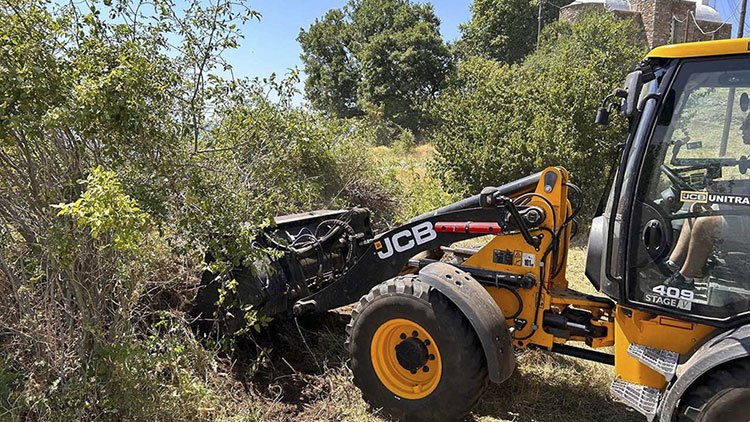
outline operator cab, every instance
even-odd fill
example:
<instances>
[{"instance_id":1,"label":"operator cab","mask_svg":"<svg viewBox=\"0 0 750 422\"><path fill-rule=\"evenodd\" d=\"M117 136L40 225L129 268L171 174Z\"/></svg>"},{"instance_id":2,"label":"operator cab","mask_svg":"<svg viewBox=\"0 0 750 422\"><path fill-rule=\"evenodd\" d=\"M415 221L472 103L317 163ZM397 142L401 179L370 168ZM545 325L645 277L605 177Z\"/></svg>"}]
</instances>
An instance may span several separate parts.
<instances>
[{"instance_id":1,"label":"operator cab","mask_svg":"<svg viewBox=\"0 0 750 422\"><path fill-rule=\"evenodd\" d=\"M688 45L656 49L628 79L627 88L612 95L623 99L622 112L630 119L629 135L602 215L594 220L590 240L587 276L605 293L631 308L656 311L686 320L718 326L734 326L750 319L750 162L750 59L746 44L730 40L725 44L726 56L692 57Z\"/></svg>"}]
</instances>

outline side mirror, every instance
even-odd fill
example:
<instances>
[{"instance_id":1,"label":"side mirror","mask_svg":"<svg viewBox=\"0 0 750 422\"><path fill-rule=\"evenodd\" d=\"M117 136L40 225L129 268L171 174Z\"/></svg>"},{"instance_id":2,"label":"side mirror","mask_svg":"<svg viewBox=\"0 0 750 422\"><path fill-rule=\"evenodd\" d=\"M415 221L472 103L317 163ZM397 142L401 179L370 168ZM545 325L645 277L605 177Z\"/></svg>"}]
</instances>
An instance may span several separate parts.
<instances>
[{"instance_id":1,"label":"side mirror","mask_svg":"<svg viewBox=\"0 0 750 422\"><path fill-rule=\"evenodd\" d=\"M637 102L642 86L642 70L637 70L628 74L625 81L625 90L627 94L624 101L622 103L620 109L622 115L626 117L630 117L634 116L637 110Z\"/></svg>"},{"instance_id":2,"label":"side mirror","mask_svg":"<svg viewBox=\"0 0 750 422\"><path fill-rule=\"evenodd\" d=\"M617 88L613 93L609 95L602 101L602 104L599 108L595 120L595 124L605 126L609 124L609 118L611 111L615 104L609 102L614 98L621 98L625 99L627 96L627 92L623 89Z\"/></svg>"},{"instance_id":3,"label":"side mirror","mask_svg":"<svg viewBox=\"0 0 750 422\"><path fill-rule=\"evenodd\" d=\"M603 106L598 109L595 120L595 124L605 126L609 124L610 111L605 107Z\"/></svg>"}]
</instances>

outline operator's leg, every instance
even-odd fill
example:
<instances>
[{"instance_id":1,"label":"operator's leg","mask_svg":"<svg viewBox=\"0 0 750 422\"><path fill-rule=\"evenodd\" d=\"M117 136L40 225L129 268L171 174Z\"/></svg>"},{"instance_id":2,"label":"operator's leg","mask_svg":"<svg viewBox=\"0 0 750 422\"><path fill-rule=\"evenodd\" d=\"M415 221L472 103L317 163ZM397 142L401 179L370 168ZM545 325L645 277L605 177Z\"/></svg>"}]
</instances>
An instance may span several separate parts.
<instances>
[{"instance_id":1,"label":"operator's leg","mask_svg":"<svg viewBox=\"0 0 750 422\"><path fill-rule=\"evenodd\" d=\"M684 264L688 253L691 236L691 227L694 221L691 219L687 219L683 225L675 247L672 252L669 258L670 262L680 267Z\"/></svg>"},{"instance_id":2,"label":"operator's leg","mask_svg":"<svg viewBox=\"0 0 750 422\"><path fill-rule=\"evenodd\" d=\"M722 222L722 217L718 216L708 216L696 218L690 231L687 252L680 274L688 278L698 278L703 276L703 269L713 249L715 239ZM682 233L678 242L678 247L682 237Z\"/></svg>"}]
</instances>

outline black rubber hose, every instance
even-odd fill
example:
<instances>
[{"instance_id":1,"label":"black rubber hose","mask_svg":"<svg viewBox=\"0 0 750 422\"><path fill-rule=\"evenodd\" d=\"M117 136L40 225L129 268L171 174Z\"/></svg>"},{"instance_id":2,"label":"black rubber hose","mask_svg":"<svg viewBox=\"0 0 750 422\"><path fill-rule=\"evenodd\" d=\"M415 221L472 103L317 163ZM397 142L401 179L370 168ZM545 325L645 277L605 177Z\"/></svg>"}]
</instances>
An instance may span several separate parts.
<instances>
[{"instance_id":1,"label":"black rubber hose","mask_svg":"<svg viewBox=\"0 0 750 422\"><path fill-rule=\"evenodd\" d=\"M513 289L507 286L498 284L495 286L498 288L505 289L512 293L515 297L518 303L518 308L514 314L504 318L507 320L512 320L518 317L521 313L523 309L523 301L519 294Z\"/></svg>"}]
</instances>

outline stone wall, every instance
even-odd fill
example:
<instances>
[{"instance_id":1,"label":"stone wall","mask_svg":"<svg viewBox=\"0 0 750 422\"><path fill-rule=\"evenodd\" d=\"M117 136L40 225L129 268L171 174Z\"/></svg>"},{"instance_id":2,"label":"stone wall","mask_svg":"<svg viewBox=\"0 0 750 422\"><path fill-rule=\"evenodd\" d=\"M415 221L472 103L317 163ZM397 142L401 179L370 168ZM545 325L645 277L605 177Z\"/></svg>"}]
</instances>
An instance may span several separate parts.
<instances>
[{"instance_id":1,"label":"stone wall","mask_svg":"<svg viewBox=\"0 0 750 422\"><path fill-rule=\"evenodd\" d=\"M696 20L697 27L694 33L693 41L705 41L731 38L732 34L732 24L713 22L700 20Z\"/></svg>"},{"instance_id":2,"label":"stone wall","mask_svg":"<svg viewBox=\"0 0 750 422\"><path fill-rule=\"evenodd\" d=\"M649 45L647 36L641 14L637 12L631 11L614 10L613 12L618 18L625 19L629 19L633 20L635 24L639 29L638 33L635 36L634 43L639 43L645 45Z\"/></svg>"},{"instance_id":3,"label":"stone wall","mask_svg":"<svg viewBox=\"0 0 750 422\"><path fill-rule=\"evenodd\" d=\"M661 9L662 19L656 29L660 37L654 36L654 42L650 47L654 47L666 44L675 43L689 42L694 40L695 35L694 33L698 31L693 22L696 7L695 3L687 1L664 1L657 3L657 7Z\"/></svg>"}]
</instances>

